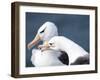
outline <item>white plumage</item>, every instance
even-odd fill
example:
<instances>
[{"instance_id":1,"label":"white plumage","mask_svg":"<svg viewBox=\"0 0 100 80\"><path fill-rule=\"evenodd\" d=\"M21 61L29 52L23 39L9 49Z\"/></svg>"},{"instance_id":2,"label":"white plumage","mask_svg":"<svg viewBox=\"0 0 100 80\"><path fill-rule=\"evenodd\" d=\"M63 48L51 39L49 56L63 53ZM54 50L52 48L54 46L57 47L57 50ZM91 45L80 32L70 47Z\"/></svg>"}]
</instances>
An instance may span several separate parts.
<instances>
[{"instance_id":1,"label":"white plumage","mask_svg":"<svg viewBox=\"0 0 100 80\"><path fill-rule=\"evenodd\" d=\"M84 57L89 56L88 52L87 52L80 46L71 40L63 36L56 36L52 38L51 38L48 45L50 48L51 49L59 51L62 50L60 51L64 51L68 54L69 58L69 64L71 64L75 62L78 58L82 57L86 58Z\"/></svg>"},{"instance_id":2,"label":"white plumage","mask_svg":"<svg viewBox=\"0 0 100 80\"><path fill-rule=\"evenodd\" d=\"M40 51L42 50L37 49L33 49L32 52L31 60L32 64L36 65L34 66L40 66L38 67L43 66L49 66L60 65L64 65L58 58L61 54L62 53L57 51L51 50L46 50L42 52ZM42 40L44 42L42 43L46 45L48 40L49 41L52 37L59 35L58 34L57 28L55 24L51 22L45 22L39 29L35 38L34 37L34 41L33 39L28 45L29 50L31 47L39 42L39 40Z\"/></svg>"},{"instance_id":3,"label":"white plumage","mask_svg":"<svg viewBox=\"0 0 100 80\"><path fill-rule=\"evenodd\" d=\"M55 66L60 65L58 66L65 65L58 59L57 54L61 55L60 54L62 53L56 51L50 50L46 50L43 52L40 51L42 50L34 49L32 51L32 55L31 59L32 63L33 64L37 67L38 67L42 66L40 67L45 66Z\"/></svg>"}]
</instances>

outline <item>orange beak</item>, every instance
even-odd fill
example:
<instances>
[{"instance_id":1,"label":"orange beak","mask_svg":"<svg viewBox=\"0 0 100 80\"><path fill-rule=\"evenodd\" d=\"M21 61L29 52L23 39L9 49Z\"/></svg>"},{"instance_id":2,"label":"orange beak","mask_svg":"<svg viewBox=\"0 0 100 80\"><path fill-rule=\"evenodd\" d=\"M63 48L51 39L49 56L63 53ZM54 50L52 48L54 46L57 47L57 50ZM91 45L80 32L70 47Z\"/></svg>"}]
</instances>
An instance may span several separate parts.
<instances>
[{"instance_id":1,"label":"orange beak","mask_svg":"<svg viewBox=\"0 0 100 80\"><path fill-rule=\"evenodd\" d=\"M36 45L40 40L41 39L39 35L37 34L35 38L28 44L28 49L32 48L31 47Z\"/></svg>"}]
</instances>

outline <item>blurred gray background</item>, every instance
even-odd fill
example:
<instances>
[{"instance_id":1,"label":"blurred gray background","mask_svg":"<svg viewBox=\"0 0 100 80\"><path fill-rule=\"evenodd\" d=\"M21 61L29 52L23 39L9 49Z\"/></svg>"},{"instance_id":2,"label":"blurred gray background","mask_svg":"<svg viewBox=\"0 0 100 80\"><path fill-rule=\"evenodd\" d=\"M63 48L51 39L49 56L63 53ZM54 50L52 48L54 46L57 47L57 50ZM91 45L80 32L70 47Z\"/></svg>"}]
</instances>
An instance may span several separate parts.
<instances>
[{"instance_id":1,"label":"blurred gray background","mask_svg":"<svg viewBox=\"0 0 100 80\"><path fill-rule=\"evenodd\" d=\"M58 28L59 35L65 36L70 39L77 43L78 44L82 47L87 51L89 52L89 15L82 15L66 14L53 14L49 13L51 14L47 13L36 13L26 12L26 57L25 55L26 61L26 67L33 67L33 66L30 60L32 53L32 49L35 48L37 47L33 47L33 48L29 50L28 51L27 44L31 41L32 41L36 34L40 26L46 22L46 21L50 21L55 23ZM41 41L39 44L42 43Z\"/></svg>"}]
</instances>

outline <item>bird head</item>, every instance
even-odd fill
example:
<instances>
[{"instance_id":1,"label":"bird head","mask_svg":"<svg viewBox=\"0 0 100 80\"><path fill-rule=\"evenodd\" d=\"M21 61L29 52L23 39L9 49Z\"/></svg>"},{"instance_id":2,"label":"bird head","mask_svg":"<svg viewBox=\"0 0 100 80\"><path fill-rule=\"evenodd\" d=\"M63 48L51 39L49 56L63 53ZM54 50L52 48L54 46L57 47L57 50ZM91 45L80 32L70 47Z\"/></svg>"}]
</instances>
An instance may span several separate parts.
<instances>
[{"instance_id":1,"label":"bird head","mask_svg":"<svg viewBox=\"0 0 100 80\"><path fill-rule=\"evenodd\" d=\"M53 22L47 21L49 22L45 22L39 29L37 33L37 34L40 38L42 41L47 41L51 39L53 37L58 35L58 32L57 27Z\"/></svg>"},{"instance_id":2,"label":"bird head","mask_svg":"<svg viewBox=\"0 0 100 80\"><path fill-rule=\"evenodd\" d=\"M61 47L60 49L61 45L60 47L60 41L59 43L60 40L58 36L56 36L52 38L46 43L48 44L43 44L45 45L41 46L42 51L49 49L57 51L60 51Z\"/></svg>"},{"instance_id":3,"label":"bird head","mask_svg":"<svg viewBox=\"0 0 100 80\"><path fill-rule=\"evenodd\" d=\"M60 47L59 42L59 40L57 36L56 36L52 38L51 38L48 43L49 48L54 50L59 51L60 50L59 45Z\"/></svg>"},{"instance_id":4,"label":"bird head","mask_svg":"<svg viewBox=\"0 0 100 80\"><path fill-rule=\"evenodd\" d=\"M56 25L52 22L48 21L44 23L39 29L35 37L32 41L28 46L29 46L29 48L33 46L34 45L35 45L40 41L44 41L42 42L48 41L53 37L58 35L58 31Z\"/></svg>"}]
</instances>

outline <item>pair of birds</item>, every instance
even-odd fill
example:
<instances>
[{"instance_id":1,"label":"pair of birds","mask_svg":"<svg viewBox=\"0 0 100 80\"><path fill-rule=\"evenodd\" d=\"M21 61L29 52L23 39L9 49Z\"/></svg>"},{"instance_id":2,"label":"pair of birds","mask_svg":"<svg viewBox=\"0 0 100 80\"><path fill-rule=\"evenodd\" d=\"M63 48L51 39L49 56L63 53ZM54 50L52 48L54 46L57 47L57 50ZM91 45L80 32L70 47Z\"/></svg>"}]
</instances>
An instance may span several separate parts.
<instances>
[{"instance_id":1,"label":"pair of birds","mask_svg":"<svg viewBox=\"0 0 100 80\"><path fill-rule=\"evenodd\" d=\"M33 47L32 46L36 45L40 40L43 41L43 45L39 45L39 48L42 48L40 49L32 49L32 54L31 59L32 64L36 66L36 67L47 66L56 66L60 65L58 66L67 65L82 64L89 64L89 53L84 50L84 49L74 42L67 38L63 36L58 36L58 32L57 27L53 22L48 22L50 21L46 22L39 28L39 29L36 36L28 45L29 50L31 48Z\"/></svg>"}]
</instances>

